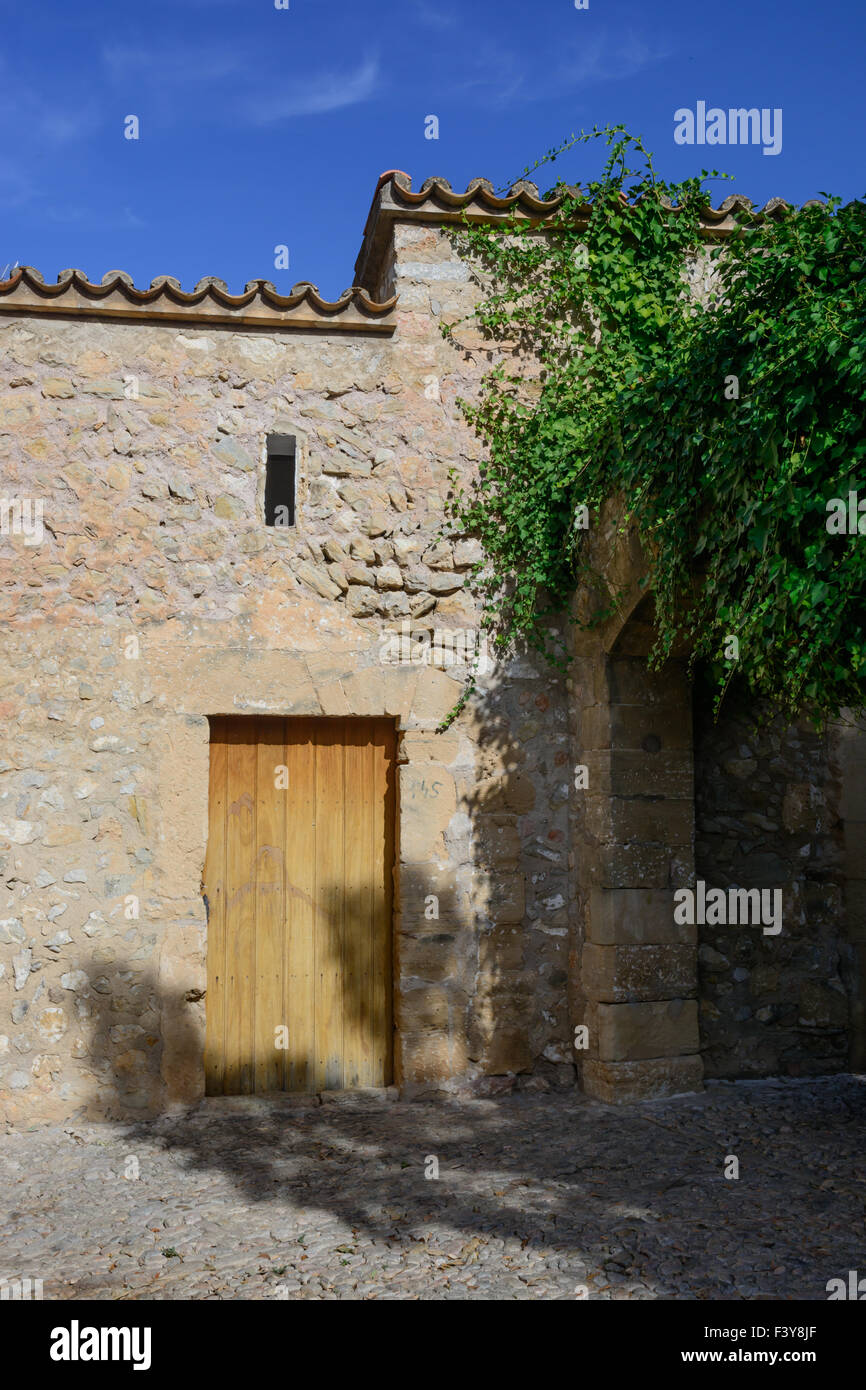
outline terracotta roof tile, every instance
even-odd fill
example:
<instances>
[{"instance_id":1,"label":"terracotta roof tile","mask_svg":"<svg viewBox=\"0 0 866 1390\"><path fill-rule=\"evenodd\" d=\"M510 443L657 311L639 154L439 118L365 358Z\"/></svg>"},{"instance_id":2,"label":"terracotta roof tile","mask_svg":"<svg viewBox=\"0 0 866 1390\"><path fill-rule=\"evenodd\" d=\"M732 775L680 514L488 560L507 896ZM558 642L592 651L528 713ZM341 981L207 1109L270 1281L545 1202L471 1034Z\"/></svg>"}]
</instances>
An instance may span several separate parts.
<instances>
[{"instance_id":1,"label":"terracotta roof tile","mask_svg":"<svg viewBox=\"0 0 866 1390\"><path fill-rule=\"evenodd\" d=\"M501 196L487 178L473 178L463 193L455 192L446 178L430 177L414 192L410 176L397 169L380 175L366 224L354 284L335 301L326 301L311 282L298 282L287 296L279 293L270 281L259 279L248 282L242 295L231 295L224 280L209 275L199 280L192 292L185 292L176 278L166 275L155 277L148 289L136 289L130 276L119 269L108 272L99 284L90 282L82 270L62 270L55 284L48 284L34 267L21 267L0 285L0 313L42 313L63 316L225 324L243 327L392 332L396 324L396 295L379 303L373 299L394 220L433 222L456 221L465 215L480 222L516 214L537 222L553 215L562 204L562 194L545 200L534 183L519 179ZM762 217L778 215L792 207L781 198L771 198L762 209L754 209L749 199L733 194L716 209L708 207L702 219L706 236L726 235L734 227L737 210ZM586 202L579 211L587 217L592 209Z\"/></svg>"},{"instance_id":2,"label":"terracotta roof tile","mask_svg":"<svg viewBox=\"0 0 866 1390\"><path fill-rule=\"evenodd\" d=\"M391 332L395 325L395 297L381 303L374 302L363 288L354 285L333 303L324 299L310 282L298 282L287 296L279 293L271 282L261 279L248 282L242 295L230 295L224 281L210 275L199 280L192 292L184 292L176 278L164 275L155 278L148 289L136 289L129 274L115 270L108 272L99 284L91 282L81 270L62 270L55 284L48 284L34 267L20 267L8 280L0 282L0 312L23 312L103 318L144 319L151 321L192 321L200 323L236 324L242 327L288 328Z\"/></svg>"},{"instance_id":3,"label":"terracotta roof tile","mask_svg":"<svg viewBox=\"0 0 866 1390\"><path fill-rule=\"evenodd\" d=\"M523 178L511 185L507 193L499 196L490 180L473 178L463 193L455 192L446 178L430 177L414 192L410 176L399 170L390 170L380 175L365 228L363 242L355 270L355 281L372 289L378 280L393 221L407 218L430 222L457 221L465 215L476 221L494 220L514 214L538 221L553 215L561 205L564 194L548 199L542 197L536 184ZM737 194L726 198L718 208L708 208L702 218L705 234L709 237L728 234L733 228L737 211L750 212L758 217L775 216L793 207L782 198L772 198L760 209L755 209L748 198ZM584 201L580 211L587 217L591 211L591 205ZM580 191L569 187L569 194Z\"/></svg>"}]
</instances>

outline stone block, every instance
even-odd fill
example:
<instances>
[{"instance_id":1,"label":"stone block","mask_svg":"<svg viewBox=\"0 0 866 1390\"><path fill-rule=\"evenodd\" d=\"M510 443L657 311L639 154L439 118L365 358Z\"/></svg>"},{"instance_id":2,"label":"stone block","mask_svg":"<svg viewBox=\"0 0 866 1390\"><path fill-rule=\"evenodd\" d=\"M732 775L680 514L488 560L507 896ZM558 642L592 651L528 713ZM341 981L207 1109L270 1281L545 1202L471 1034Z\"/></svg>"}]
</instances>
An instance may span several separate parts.
<instances>
[{"instance_id":1,"label":"stone block","mask_svg":"<svg viewBox=\"0 0 866 1390\"><path fill-rule=\"evenodd\" d=\"M672 845L687 845L691 843L694 831L694 806L692 801L592 795L587 791L584 802L586 830L600 841L613 840L624 845L634 841Z\"/></svg>"},{"instance_id":2,"label":"stone block","mask_svg":"<svg viewBox=\"0 0 866 1390\"><path fill-rule=\"evenodd\" d=\"M423 929L433 932L439 929L438 922L459 921L467 925L472 919L472 909L465 890L458 883L457 872L452 864L441 865L432 861L416 863L401 861L396 879L399 914L402 928L414 932Z\"/></svg>"},{"instance_id":3,"label":"stone block","mask_svg":"<svg viewBox=\"0 0 866 1390\"><path fill-rule=\"evenodd\" d=\"M479 815L476 820L477 861L479 865L496 872L517 870L520 861L521 847L520 836L515 825L508 818L490 815Z\"/></svg>"},{"instance_id":4,"label":"stone block","mask_svg":"<svg viewBox=\"0 0 866 1390\"><path fill-rule=\"evenodd\" d=\"M454 1048L450 1036L445 1032L403 1033L398 1038L399 1068L401 1082L405 1084L443 1082L450 1080L455 1072Z\"/></svg>"},{"instance_id":5,"label":"stone block","mask_svg":"<svg viewBox=\"0 0 866 1390\"><path fill-rule=\"evenodd\" d=\"M381 716L384 704L384 673L380 667L368 667L344 679L340 683L347 703L349 714L357 716Z\"/></svg>"},{"instance_id":6,"label":"stone block","mask_svg":"<svg viewBox=\"0 0 866 1390\"><path fill-rule=\"evenodd\" d=\"M354 712L350 709L348 700L340 682L336 681L318 686L318 696L323 716L340 717L347 716Z\"/></svg>"},{"instance_id":7,"label":"stone block","mask_svg":"<svg viewBox=\"0 0 866 1390\"><path fill-rule=\"evenodd\" d=\"M586 754L592 751L611 749L611 718L609 706L603 702L577 711L578 737L582 760L586 762Z\"/></svg>"},{"instance_id":8,"label":"stone block","mask_svg":"<svg viewBox=\"0 0 866 1390\"><path fill-rule=\"evenodd\" d=\"M588 865L588 876L593 886L605 888L663 888L670 882L673 857L670 848L662 845L648 845L635 843L631 845L606 844L601 847Z\"/></svg>"},{"instance_id":9,"label":"stone block","mask_svg":"<svg viewBox=\"0 0 866 1390\"><path fill-rule=\"evenodd\" d=\"M662 750L690 750L692 746L692 725L690 704L651 706L644 704L610 706L610 734L611 746L617 749L645 752L650 757Z\"/></svg>"},{"instance_id":10,"label":"stone block","mask_svg":"<svg viewBox=\"0 0 866 1390\"><path fill-rule=\"evenodd\" d=\"M455 1023L462 1022L465 1013L466 995L459 989L450 984L425 982L409 989L405 984L400 988L395 1001L395 1017L399 1032L407 1034L419 1034L424 1032L453 1031Z\"/></svg>"},{"instance_id":11,"label":"stone block","mask_svg":"<svg viewBox=\"0 0 866 1390\"><path fill-rule=\"evenodd\" d=\"M850 874L853 866L857 866L861 873L866 873L866 821L860 822L848 821L845 826L845 854Z\"/></svg>"},{"instance_id":12,"label":"stone block","mask_svg":"<svg viewBox=\"0 0 866 1390\"><path fill-rule=\"evenodd\" d=\"M698 928L674 921L674 897L672 888L594 888L589 896L589 907L587 915L587 940L602 945L694 945L698 937Z\"/></svg>"},{"instance_id":13,"label":"stone block","mask_svg":"<svg viewBox=\"0 0 866 1390\"><path fill-rule=\"evenodd\" d=\"M599 791L609 790L615 795L624 797L637 796L656 796L693 802L694 794L694 767L691 749L630 752L618 748L611 751L607 788L602 781ZM590 776L590 790L594 784Z\"/></svg>"},{"instance_id":14,"label":"stone block","mask_svg":"<svg viewBox=\"0 0 866 1390\"><path fill-rule=\"evenodd\" d=\"M453 733L423 733L410 731L404 734L401 743L401 751L410 763L434 762L448 767L455 762L458 756L459 740Z\"/></svg>"},{"instance_id":15,"label":"stone block","mask_svg":"<svg viewBox=\"0 0 866 1390\"><path fill-rule=\"evenodd\" d=\"M296 565L295 572L297 576L305 585L322 598L335 599L339 597L341 592L338 586L332 582L326 571L317 569L312 565L306 562L302 562Z\"/></svg>"},{"instance_id":16,"label":"stone block","mask_svg":"<svg viewBox=\"0 0 866 1390\"><path fill-rule=\"evenodd\" d=\"M417 669L411 667L385 668L383 672L383 713L404 722L410 717L412 706L419 677Z\"/></svg>"},{"instance_id":17,"label":"stone block","mask_svg":"<svg viewBox=\"0 0 866 1390\"><path fill-rule=\"evenodd\" d=\"M500 926L521 924L525 915L525 878L519 868L512 871L493 874L479 872L474 876L472 902L478 917Z\"/></svg>"},{"instance_id":18,"label":"stone block","mask_svg":"<svg viewBox=\"0 0 866 1390\"><path fill-rule=\"evenodd\" d=\"M397 940L397 978L414 978L437 983L460 976L461 967L456 948L457 933L457 929L451 931L441 930L434 934L399 933Z\"/></svg>"},{"instance_id":19,"label":"stone block","mask_svg":"<svg viewBox=\"0 0 866 1390\"><path fill-rule=\"evenodd\" d=\"M431 764L420 767L404 766L399 768L400 822L400 852L402 857L411 863L422 863L443 849L443 835L456 810L456 790L453 777L446 771Z\"/></svg>"},{"instance_id":20,"label":"stone block","mask_svg":"<svg viewBox=\"0 0 866 1390\"><path fill-rule=\"evenodd\" d=\"M650 1060L613 1062L587 1059L582 1066L582 1088L587 1095L610 1104L625 1104L687 1093L703 1091L703 1065L700 1056L691 1055Z\"/></svg>"},{"instance_id":21,"label":"stone block","mask_svg":"<svg viewBox=\"0 0 866 1390\"><path fill-rule=\"evenodd\" d=\"M439 725L457 703L463 688L462 683L443 672L434 668L425 668L416 688L412 711L412 719L418 723Z\"/></svg>"},{"instance_id":22,"label":"stone block","mask_svg":"<svg viewBox=\"0 0 866 1390\"><path fill-rule=\"evenodd\" d=\"M692 945L598 945L588 942L582 949L580 977L581 987L587 997L604 1002L633 1002L683 998L695 993L697 986L696 953Z\"/></svg>"},{"instance_id":23,"label":"stone block","mask_svg":"<svg viewBox=\"0 0 866 1390\"><path fill-rule=\"evenodd\" d=\"M847 933L850 940L860 942L866 941L866 879L848 879L845 891L845 913L847 924Z\"/></svg>"},{"instance_id":24,"label":"stone block","mask_svg":"<svg viewBox=\"0 0 866 1390\"><path fill-rule=\"evenodd\" d=\"M670 663L660 671L650 671L644 658L614 658L608 662L607 669L599 671L601 690L596 686L596 698L600 700L608 699L611 704L689 706L691 699L690 686L683 666L675 662Z\"/></svg>"},{"instance_id":25,"label":"stone block","mask_svg":"<svg viewBox=\"0 0 866 1390\"><path fill-rule=\"evenodd\" d=\"M508 1073L523 1073L531 1071L534 1061L527 1033L524 1028L505 1023L494 1027L491 1035L486 1041L481 1062L486 1075L500 1075Z\"/></svg>"},{"instance_id":26,"label":"stone block","mask_svg":"<svg viewBox=\"0 0 866 1390\"><path fill-rule=\"evenodd\" d=\"M633 1061L690 1054L699 1051L698 1008L696 1000L674 999L664 1002L618 1003L600 1003L597 1012L598 1042L598 1059L605 1061Z\"/></svg>"}]
</instances>

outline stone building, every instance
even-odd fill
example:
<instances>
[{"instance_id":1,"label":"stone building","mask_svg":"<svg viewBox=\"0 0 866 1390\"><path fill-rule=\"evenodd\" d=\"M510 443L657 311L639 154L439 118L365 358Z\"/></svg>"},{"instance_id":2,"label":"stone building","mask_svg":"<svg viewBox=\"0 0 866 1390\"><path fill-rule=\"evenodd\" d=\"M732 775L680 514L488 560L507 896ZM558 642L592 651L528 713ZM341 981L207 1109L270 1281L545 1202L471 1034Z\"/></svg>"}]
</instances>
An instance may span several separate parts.
<instances>
[{"instance_id":1,"label":"stone building","mask_svg":"<svg viewBox=\"0 0 866 1390\"><path fill-rule=\"evenodd\" d=\"M439 179L414 192L403 173L379 179L351 289L330 304L305 282L283 297L262 280L235 296L210 277L187 293L169 276L140 291L119 271L94 284L76 270L49 284L27 267L0 285L0 570L2 759L0 763L0 1102L7 1122L148 1114L213 1093L397 1085L406 1096L573 1086L614 1102L701 1088L703 1077L807 1074L863 1065L866 931L864 741L856 729L753 728L736 700L715 725L676 662L654 676L643 661L654 630L640 547L598 534L609 576L629 597L604 630L575 633L567 679L523 655L488 661L467 579L478 556L475 542L442 534L451 469L467 478L481 449L458 410L491 362L490 346L471 325L446 342L440 324L468 316L482 291L446 231L458 216L544 218L556 207L523 182L502 199L481 179L460 195ZM782 931L677 922L674 892L694 883L783 891ZM481 652L480 690L445 732L436 731L459 697L468 659ZM706 217L708 237L730 228L730 201Z\"/></svg>"}]
</instances>

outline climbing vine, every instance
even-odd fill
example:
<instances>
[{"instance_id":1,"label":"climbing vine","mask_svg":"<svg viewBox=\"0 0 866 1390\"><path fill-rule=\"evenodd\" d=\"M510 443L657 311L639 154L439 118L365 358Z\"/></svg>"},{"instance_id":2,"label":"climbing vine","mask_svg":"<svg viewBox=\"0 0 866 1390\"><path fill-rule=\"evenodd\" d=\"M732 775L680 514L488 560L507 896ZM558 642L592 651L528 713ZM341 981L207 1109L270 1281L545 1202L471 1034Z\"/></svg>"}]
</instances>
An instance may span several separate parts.
<instances>
[{"instance_id":1,"label":"climbing vine","mask_svg":"<svg viewBox=\"0 0 866 1390\"><path fill-rule=\"evenodd\" d=\"M559 666L568 661L561 617L591 626L608 618L621 596L606 589L593 569L590 539L604 509L614 507L619 528L636 525L649 560L658 636L650 661L658 666L675 646L708 666L718 706L733 672L738 672L770 711L791 716L808 707L819 721L848 706L862 712L866 682L866 481L863 418L866 401L865 204L830 198L794 212L783 207L763 217L739 205L733 232L713 244L704 233L708 173L673 184L660 178L643 143L618 126L579 134L544 156L535 169L597 140L607 151L602 175L579 187L560 181L544 196L561 198L556 216L535 230L517 215L497 224L461 224L453 232L461 254L474 263L486 287L475 319L491 344L506 349L482 382L478 398L459 405L485 443L485 460L472 484L454 487L451 526L481 539L485 559L472 576L495 651L520 638ZM580 595L603 595L588 615ZM442 330L459 342L457 323Z\"/></svg>"}]
</instances>

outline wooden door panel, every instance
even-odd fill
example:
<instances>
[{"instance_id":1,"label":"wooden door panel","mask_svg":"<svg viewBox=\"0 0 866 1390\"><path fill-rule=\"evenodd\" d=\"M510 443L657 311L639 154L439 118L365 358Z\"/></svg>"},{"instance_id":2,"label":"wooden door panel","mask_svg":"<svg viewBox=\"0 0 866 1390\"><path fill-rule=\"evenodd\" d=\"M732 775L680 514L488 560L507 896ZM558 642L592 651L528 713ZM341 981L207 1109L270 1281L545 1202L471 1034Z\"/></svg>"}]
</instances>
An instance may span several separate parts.
<instances>
[{"instance_id":1,"label":"wooden door panel","mask_svg":"<svg viewBox=\"0 0 866 1390\"><path fill-rule=\"evenodd\" d=\"M220 717L212 719L208 849L204 879L208 911L208 957L206 1087L208 1094L339 1089L390 1084L392 1065L392 871L394 854L395 730L391 720L371 719Z\"/></svg>"}]
</instances>

